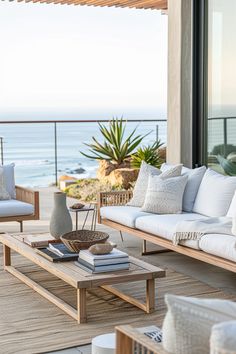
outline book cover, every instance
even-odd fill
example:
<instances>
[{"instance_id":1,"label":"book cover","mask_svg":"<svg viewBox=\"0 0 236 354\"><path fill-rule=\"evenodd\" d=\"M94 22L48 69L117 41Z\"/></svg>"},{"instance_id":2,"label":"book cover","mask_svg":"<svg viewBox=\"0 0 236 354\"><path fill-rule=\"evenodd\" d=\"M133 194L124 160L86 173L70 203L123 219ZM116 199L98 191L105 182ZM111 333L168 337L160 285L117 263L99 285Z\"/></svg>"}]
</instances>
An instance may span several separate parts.
<instances>
[{"instance_id":1,"label":"book cover","mask_svg":"<svg viewBox=\"0 0 236 354\"><path fill-rule=\"evenodd\" d=\"M73 252L68 249L63 243L53 244L49 243L48 249L58 255L62 257L62 256L67 255L71 255L78 256L79 254L80 253Z\"/></svg>"},{"instance_id":2,"label":"book cover","mask_svg":"<svg viewBox=\"0 0 236 354\"><path fill-rule=\"evenodd\" d=\"M85 270L91 273L102 273L118 271L124 270L128 270L130 265L129 263L118 264L114 264L103 266L97 266L95 267L83 260L78 260L75 264Z\"/></svg>"},{"instance_id":3,"label":"book cover","mask_svg":"<svg viewBox=\"0 0 236 354\"><path fill-rule=\"evenodd\" d=\"M79 258L84 260L91 264L96 264L98 261L107 260L119 258L128 258L128 254L124 252L114 248L109 254L103 255L94 255L90 252L88 250L84 250L80 251L79 256Z\"/></svg>"},{"instance_id":4,"label":"book cover","mask_svg":"<svg viewBox=\"0 0 236 354\"><path fill-rule=\"evenodd\" d=\"M78 257L78 255L76 254L69 254L62 256L60 256L53 252L47 248L39 248L38 250L37 248L37 253L44 257L45 258L52 262L57 262L72 261L76 260Z\"/></svg>"},{"instance_id":5,"label":"book cover","mask_svg":"<svg viewBox=\"0 0 236 354\"><path fill-rule=\"evenodd\" d=\"M22 241L30 246L34 248L40 247L44 247L48 246L49 242L59 242L55 238L48 233L49 234L45 234L45 233L43 234L32 234L22 235Z\"/></svg>"}]
</instances>

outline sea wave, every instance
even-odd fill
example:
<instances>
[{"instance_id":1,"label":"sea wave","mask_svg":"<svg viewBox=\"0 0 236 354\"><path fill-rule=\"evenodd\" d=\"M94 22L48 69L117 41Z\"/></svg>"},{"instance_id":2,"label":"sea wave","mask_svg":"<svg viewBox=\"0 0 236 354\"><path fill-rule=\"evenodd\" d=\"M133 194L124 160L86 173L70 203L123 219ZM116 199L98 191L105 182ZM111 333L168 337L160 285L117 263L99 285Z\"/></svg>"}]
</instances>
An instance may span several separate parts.
<instances>
[{"instance_id":1,"label":"sea wave","mask_svg":"<svg viewBox=\"0 0 236 354\"><path fill-rule=\"evenodd\" d=\"M15 166L27 166L44 165L52 165L53 163L52 161L48 160L15 160L14 162Z\"/></svg>"}]
</instances>

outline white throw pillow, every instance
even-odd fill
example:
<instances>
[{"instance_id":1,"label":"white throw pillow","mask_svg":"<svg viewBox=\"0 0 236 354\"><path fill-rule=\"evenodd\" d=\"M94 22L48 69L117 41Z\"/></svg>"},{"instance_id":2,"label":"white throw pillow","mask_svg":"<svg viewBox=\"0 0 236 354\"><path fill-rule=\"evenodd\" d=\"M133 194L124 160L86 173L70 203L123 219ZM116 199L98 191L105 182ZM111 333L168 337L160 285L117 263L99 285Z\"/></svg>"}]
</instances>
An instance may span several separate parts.
<instances>
[{"instance_id":1,"label":"white throw pillow","mask_svg":"<svg viewBox=\"0 0 236 354\"><path fill-rule=\"evenodd\" d=\"M15 165L16 164L12 163L7 165L2 165L1 167L3 168L4 174L4 178L5 186L7 191L10 195L12 199L15 199L16 197L15 183L14 170Z\"/></svg>"},{"instance_id":2,"label":"white throw pillow","mask_svg":"<svg viewBox=\"0 0 236 354\"><path fill-rule=\"evenodd\" d=\"M232 200L228 211L226 216L229 217L233 217L231 218L235 217L236 219L236 192L235 192Z\"/></svg>"},{"instance_id":3,"label":"white throw pillow","mask_svg":"<svg viewBox=\"0 0 236 354\"><path fill-rule=\"evenodd\" d=\"M142 211L147 212L159 214L176 214L182 212L182 203L184 190L187 182L188 176L171 177L173 178L161 179L162 175L158 176L150 176L146 195L145 199L144 204L141 209Z\"/></svg>"},{"instance_id":4,"label":"white throw pillow","mask_svg":"<svg viewBox=\"0 0 236 354\"><path fill-rule=\"evenodd\" d=\"M208 169L205 174L200 185L196 198L193 209L194 212L208 216L213 217L217 217L226 216L228 211L234 194L236 189L236 177L225 176L210 169Z\"/></svg>"},{"instance_id":5,"label":"white throw pillow","mask_svg":"<svg viewBox=\"0 0 236 354\"><path fill-rule=\"evenodd\" d=\"M210 354L236 354L236 321L230 321L228 322L223 322L219 324L214 325L212 328L210 340Z\"/></svg>"},{"instance_id":6,"label":"white throw pillow","mask_svg":"<svg viewBox=\"0 0 236 354\"><path fill-rule=\"evenodd\" d=\"M207 167L203 166L198 168L192 169L185 167L182 168L182 175L186 175L188 176L188 180L186 186L183 197L183 211L190 212L192 212L194 204L198 191L200 185L203 177L206 171L206 168ZM169 164L165 163L161 165L161 171L165 172L174 166L174 165Z\"/></svg>"},{"instance_id":7,"label":"white throw pillow","mask_svg":"<svg viewBox=\"0 0 236 354\"><path fill-rule=\"evenodd\" d=\"M141 165L141 167L139 173L134 189L132 198L127 205L131 206L140 207L144 204L146 194L148 185L149 177L150 175L155 176L162 175L162 178L168 178L178 176L181 174L182 165L178 165L173 168L172 169L161 174L159 169L152 166L143 161Z\"/></svg>"},{"instance_id":8,"label":"white throw pillow","mask_svg":"<svg viewBox=\"0 0 236 354\"><path fill-rule=\"evenodd\" d=\"M11 197L6 188L5 184L4 175L4 171L2 167L0 165L0 200L7 200L11 199Z\"/></svg>"},{"instance_id":9,"label":"white throw pillow","mask_svg":"<svg viewBox=\"0 0 236 354\"><path fill-rule=\"evenodd\" d=\"M212 326L215 324L226 321L236 320L236 303L227 300L209 299L201 299L186 297L181 297L173 295L167 295L165 299L168 309L163 325L163 345L164 349L171 353L178 354L209 354L210 349L209 345Z\"/></svg>"}]
</instances>

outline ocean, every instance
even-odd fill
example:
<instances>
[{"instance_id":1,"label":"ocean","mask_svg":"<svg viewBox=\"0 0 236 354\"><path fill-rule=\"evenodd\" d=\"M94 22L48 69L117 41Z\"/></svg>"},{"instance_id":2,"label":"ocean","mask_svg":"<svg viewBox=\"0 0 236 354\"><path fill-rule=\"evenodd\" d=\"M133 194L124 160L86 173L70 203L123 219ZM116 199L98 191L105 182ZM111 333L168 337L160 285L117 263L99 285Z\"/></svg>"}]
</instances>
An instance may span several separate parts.
<instances>
[{"instance_id":1,"label":"ocean","mask_svg":"<svg viewBox=\"0 0 236 354\"><path fill-rule=\"evenodd\" d=\"M0 137L3 137L3 146L4 164L11 163L15 163L15 173L16 183L20 185L32 187L38 187L47 186L55 182L55 156L54 123L18 124L0 124ZM68 123L57 123L57 166L58 176L66 174L78 178L95 177L98 164L96 160L86 158L81 155L80 151L88 152L88 148L83 144L92 142L92 136L95 136L99 141L103 141L99 131L97 123ZM127 122L127 135L137 126L137 134L145 134L151 132L143 141L143 145L154 142L158 137L164 143L166 143L167 132L166 121L160 122L144 122L139 123L135 122Z\"/></svg>"}]
</instances>

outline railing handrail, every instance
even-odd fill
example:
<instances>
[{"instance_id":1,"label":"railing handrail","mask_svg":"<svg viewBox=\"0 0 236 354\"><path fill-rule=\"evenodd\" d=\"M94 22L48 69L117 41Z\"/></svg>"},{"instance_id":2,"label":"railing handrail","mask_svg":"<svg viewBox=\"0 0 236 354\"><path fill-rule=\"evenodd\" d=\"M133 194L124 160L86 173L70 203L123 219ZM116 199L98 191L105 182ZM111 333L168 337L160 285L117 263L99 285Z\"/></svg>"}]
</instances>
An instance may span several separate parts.
<instances>
[{"instance_id":1,"label":"railing handrail","mask_svg":"<svg viewBox=\"0 0 236 354\"><path fill-rule=\"evenodd\" d=\"M56 123L103 123L109 122L112 120L110 119L103 119L89 120L85 119L79 120L74 120L71 119L67 120L17 120L1 121L0 119L0 124L36 124L41 123L43 124ZM168 120L165 118L163 119L123 119L124 122L137 122L135 123L142 122L165 122Z\"/></svg>"}]
</instances>

